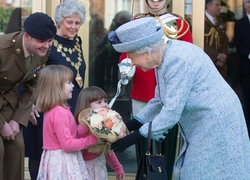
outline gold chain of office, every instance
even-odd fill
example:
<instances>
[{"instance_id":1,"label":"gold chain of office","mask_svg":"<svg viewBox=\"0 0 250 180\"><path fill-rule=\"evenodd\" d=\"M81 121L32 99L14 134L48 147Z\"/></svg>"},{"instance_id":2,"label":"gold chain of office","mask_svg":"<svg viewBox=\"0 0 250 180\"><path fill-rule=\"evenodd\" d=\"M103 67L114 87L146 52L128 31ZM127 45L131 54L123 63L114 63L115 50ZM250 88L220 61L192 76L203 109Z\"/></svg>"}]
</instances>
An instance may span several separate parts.
<instances>
[{"instance_id":1,"label":"gold chain of office","mask_svg":"<svg viewBox=\"0 0 250 180\"><path fill-rule=\"evenodd\" d=\"M81 65L82 60L81 55L82 52L80 46L79 42L79 38L77 36L76 39L76 45L74 45L74 48L68 48L63 46L62 44L58 43L58 41L54 39L53 44L57 49L57 52L61 53L62 56L66 58L66 61L70 63L76 70L77 73L75 79L79 87L82 88L83 84L83 80L79 72L79 69ZM66 55L67 51L70 55L71 54L73 53L77 51L78 55L77 60L79 61L75 63L76 62L71 61L71 59Z\"/></svg>"}]
</instances>

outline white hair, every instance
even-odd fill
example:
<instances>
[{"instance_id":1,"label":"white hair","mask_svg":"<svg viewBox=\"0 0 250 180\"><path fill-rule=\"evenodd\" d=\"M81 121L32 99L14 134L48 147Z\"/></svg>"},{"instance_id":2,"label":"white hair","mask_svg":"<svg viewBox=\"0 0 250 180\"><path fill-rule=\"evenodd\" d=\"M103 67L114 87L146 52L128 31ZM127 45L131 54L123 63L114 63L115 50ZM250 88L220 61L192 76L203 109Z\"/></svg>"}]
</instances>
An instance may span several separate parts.
<instances>
[{"instance_id":1,"label":"white hair","mask_svg":"<svg viewBox=\"0 0 250 180\"><path fill-rule=\"evenodd\" d=\"M155 43L145 47L143 47L132 52L139 55L143 54L147 52L153 52L158 50L165 42L165 40L163 39L161 39Z\"/></svg>"},{"instance_id":2,"label":"white hair","mask_svg":"<svg viewBox=\"0 0 250 180\"><path fill-rule=\"evenodd\" d=\"M81 4L83 3L78 2L75 0L65 0L65 1L61 3L56 7L55 12L55 20L57 27L62 22L64 18L72 16L74 14L78 15L80 17L80 21L81 25L85 22L86 18L86 12L85 7Z\"/></svg>"}]
</instances>

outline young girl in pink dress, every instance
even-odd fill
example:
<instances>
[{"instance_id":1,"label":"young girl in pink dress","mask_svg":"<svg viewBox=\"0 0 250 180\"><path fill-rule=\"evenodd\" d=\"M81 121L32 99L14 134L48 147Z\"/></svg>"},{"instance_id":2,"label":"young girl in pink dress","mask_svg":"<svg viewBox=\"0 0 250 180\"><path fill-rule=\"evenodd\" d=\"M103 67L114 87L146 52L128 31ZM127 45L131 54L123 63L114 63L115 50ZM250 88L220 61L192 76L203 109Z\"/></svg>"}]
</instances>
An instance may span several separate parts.
<instances>
[{"instance_id":1,"label":"young girl in pink dress","mask_svg":"<svg viewBox=\"0 0 250 180\"><path fill-rule=\"evenodd\" d=\"M122 166L119 162L114 152L98 153L92 153L87 151L89 150L85 149L83 150L82 151L83 157L87 167L90 177L91 180L108 180L108 175L106 166L106 162L115 172L116 174L116 180L123 180L124 178L124 171ZM78 97L77 102L75 114L75 120L76 118L78 124L77 129L79 138L80 137L86 137L90 132L90 131L80 124L79 125L78 116L83 109L90 108L96 109L97 108L108 108L107 100L107 96L105 92L100 88L95 86L91 86L82 90L81 91Z\"/></svg>"},{"instance_id":2,"label":"young girl in pink dress","mask_svg":"<svg viewBox=\"0 0 250 180\"><path fill-rule=\"evenodd\" d=\"M39 167L38 180L91 180L88 173L87 169L80 150L87 148L97 143L97 139L92 135L87 135L83 138L77 138L77 126L73 115L70 110L70 108L67 104L66 100L72 98L72 91L74 86L72 83L73 73L68 67L60 65L51 65L42 69L39 74L38 83L38 98L36 103L37 111L44 112L43 131L43 151Z\"/></svg>"}]
</instances>

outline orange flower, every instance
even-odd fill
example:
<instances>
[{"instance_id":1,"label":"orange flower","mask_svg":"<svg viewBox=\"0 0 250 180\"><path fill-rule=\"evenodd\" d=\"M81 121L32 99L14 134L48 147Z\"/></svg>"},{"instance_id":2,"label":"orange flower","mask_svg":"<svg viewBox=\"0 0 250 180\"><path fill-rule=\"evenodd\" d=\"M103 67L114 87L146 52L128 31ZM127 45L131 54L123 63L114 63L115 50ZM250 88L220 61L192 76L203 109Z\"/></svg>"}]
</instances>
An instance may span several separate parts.
<instances>
[{"instance_id":1,"label":"orange flower","mask_svg":"<svg viewBox=\"0 0 250 180\"><path fill-rule=\"evenodd\" d=\"M111 130L113 125L112 120L108 119L104 121L104 127L110 130Z\"/></svg>"}]
</instances>

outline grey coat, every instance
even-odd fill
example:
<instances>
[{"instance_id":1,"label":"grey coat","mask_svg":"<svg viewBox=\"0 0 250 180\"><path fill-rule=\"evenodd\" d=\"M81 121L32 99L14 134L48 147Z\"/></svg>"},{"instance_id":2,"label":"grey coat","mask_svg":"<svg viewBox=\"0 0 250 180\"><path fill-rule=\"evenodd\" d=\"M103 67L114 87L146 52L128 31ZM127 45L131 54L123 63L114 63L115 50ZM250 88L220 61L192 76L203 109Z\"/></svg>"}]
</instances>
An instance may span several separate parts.
<instances>
[{"instance_id":1,"label":"grey coat","mask_svg":"<svg viewBox=\"0 0 250 180\"><path fill-rule=\"evenodd\" d=\"M185 142L178 158L175 164L174 171L175 180L181 179L188 180L208 180L221 179L230 180L234 179L241 180L250 180L250 144L245 121L240 101L235 93L221 76L210 59L201 49L194 45L189 43L173 40L169 44L165 51L164 59L159 67L155 69L156 76L157 80L156 95L148 104L135 118L139 121L144 124L139 130L142 135L147 137L148 127L148 122L153 120L152 127L152 138L158 141L162 141L170 129L177 123L180 127L181 133Z\"/></svg>"}]
</instances>

